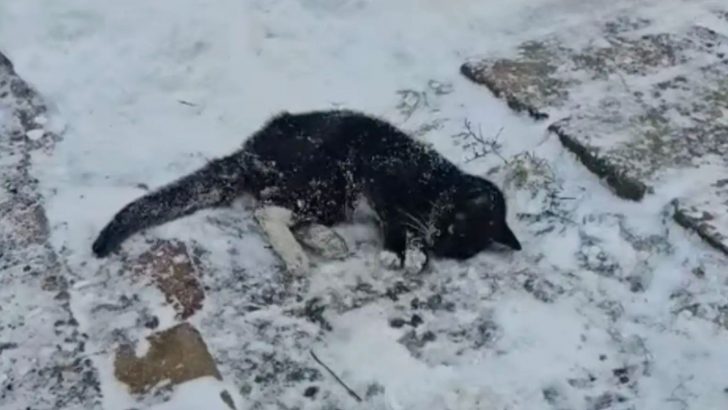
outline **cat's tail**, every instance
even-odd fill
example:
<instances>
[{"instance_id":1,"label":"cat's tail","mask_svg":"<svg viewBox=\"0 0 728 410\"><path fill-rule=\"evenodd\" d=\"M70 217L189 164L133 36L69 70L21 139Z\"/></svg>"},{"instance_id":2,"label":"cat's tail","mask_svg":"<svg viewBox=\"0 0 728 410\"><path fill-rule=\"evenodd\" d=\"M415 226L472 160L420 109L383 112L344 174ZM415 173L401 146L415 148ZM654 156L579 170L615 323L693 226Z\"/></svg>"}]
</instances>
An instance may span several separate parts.
<instances>
[{"instance_id":1,"label":"cat's tail","mask_svg":"<svg viewBox=\"0 0 728 410\"><path fill-rule=\"evenodd\" d=\"M114 251L129 237L138 232L191 214L201 209L226 206L243 193L247 184L245 154L238 152L231 155L211 161L201 168L188 175L166 185L135 200L122 208L102 230L92 245L92 251L98 257L103 257Z\"/></svg>"}]
</instances>

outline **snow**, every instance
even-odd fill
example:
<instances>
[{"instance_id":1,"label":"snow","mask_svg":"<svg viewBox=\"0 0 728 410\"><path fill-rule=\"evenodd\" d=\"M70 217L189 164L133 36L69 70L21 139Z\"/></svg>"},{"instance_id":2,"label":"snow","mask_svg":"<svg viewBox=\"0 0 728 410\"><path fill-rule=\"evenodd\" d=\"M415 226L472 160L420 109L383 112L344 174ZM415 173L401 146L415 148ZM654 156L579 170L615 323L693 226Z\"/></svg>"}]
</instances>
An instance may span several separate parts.
<instances>
[{"instance_id":1,"label":"snow","mask_svg":"<svg viewBox=\"0 0 728 410\"><path fill-rule=\"evenodd\" d=\"M381 293L402 279L399 274L378 269L375 231L365 223L340 227L356 256L322 264L294 290L285 287L279 263L255 229L252 214L242 209L205 211L131 239L124 247L133 255L145 249L145 237L177 238L206 249L206 297L203 310L191 319L203 334L238 408L325 408L321 401L342 408L411 409L716 409L728 406L724 363L728 363L728 296L723 257L672 223L665 215L667 202L691 188L678 183L637 204L619 200L544 131L545 125L512 113L505 104L460 76L457 68L469 57L501 53L525 39L609 13L604 2L564 0L475 1L276 0L74 1L6 0L0 3L0 48L12 60L18 73L40 90L54 111L47 121L64 134L53 153L35 153L32 174L40 180L54 248L62 256L71 276L71 307L82 331L90 335L88 351L109 352L119 332L138 341L150 332L137 324L142 313L158 316L161 329L174 324L174 314L159 291L126 275L119 259L95 260L89 246L103 224L124 204L145 192L140 183L152 189L198 167L208 158L230 152L273 113L341 106L381 115L427 141L469 172L489 175L502 186L511 171L496 154L468 162L472 153L452 136L461 132L466 118L488 137L500 133L501 155L508 160L527 150L547 162L551 177L536 185L555 197L552 203L539 192L537 207L531 189L509 184L510 223L525 248L521 253L484 253L465 263L438 260L430 271L407 281L412 291L395 299L360 294L356 287L364 283ZM181 385L167 402L153 409L210 407L219 402L220 383L202 379ZM104 409L127 409L136 405L114 378L109 355L92 356L101 378ZM253 378L273 362L319 369L323 378L297 383L282 379L255 385ZM324 315L333 330L326 332L292 312L301 306L291 292L330 303ZM308 355L311 348L367 401L357 405ZM664 0L648 2L654 8L694 15L686 2ZM388 321L417 314L424 320L420 326L393 328ZM99 305L116 304L122 294L140 296L117 310L98 310ZM315 401L301 396L308 384L322 388ZM412 308L414 298L434 301L426 307ZM627 1L614 1L609 10L633 6ZM625 369L629 381L620 381L614 369Z\"/></svg>"},{"instance_id":2,"label":"snow","mask_svg":"<svg viewBox=\"0 0 728 410\"><path fill-rule=\"evenodd\" d=\"M221 400L215 401L210 401L210 392L218 391L218 395L225 391L218 380L210 377L204 377L180 384L174 394L172 400L155 406L150 408L150 410L195 410L203 408L211 410L230 410L230 407Z\"/></svg>"},{"instance_id":3,"label":"snow","mask_svg":"<svg viewBox=\"0 0 728 410\"><path fill-rule=\"evenodd\" d=\"M26 131L26 136L30 139L36 141L34 140L38 140L43 137L44 131L43 129L34 129L27 132Z\"/></svg>"}]
</instances>

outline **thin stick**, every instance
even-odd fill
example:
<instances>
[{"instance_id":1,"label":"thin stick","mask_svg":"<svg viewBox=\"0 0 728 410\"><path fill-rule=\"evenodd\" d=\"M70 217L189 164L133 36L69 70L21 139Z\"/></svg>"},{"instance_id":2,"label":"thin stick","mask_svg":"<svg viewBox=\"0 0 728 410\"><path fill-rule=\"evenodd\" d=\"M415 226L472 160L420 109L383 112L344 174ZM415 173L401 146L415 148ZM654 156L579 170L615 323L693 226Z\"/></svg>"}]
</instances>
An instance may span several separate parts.
<instances>
[{"instance_id":1,"label":"thin stick","mask_svg":"<svg viewBox=\"0 0 728 410\"><path fill-rule=\"evenodd\" d=\"M354 398L358 402L362 402L361 396L359 396L340 379L329 367L320 360L312 350L309 351L314 360L328 371L329 374L334 377L337 382L347 391L350 396Z\"/></svg>"},{"instance_id":2,"label":"thin stick","mask_svg":"<svg viewBox=\"0 0 728 410\"><path fill-rule=\"evenodd\" d=\"M191 102L183 100L178 100L178 101L180 104L192 107L196 107L197 105Z\"/></svg>"}]
</instances>

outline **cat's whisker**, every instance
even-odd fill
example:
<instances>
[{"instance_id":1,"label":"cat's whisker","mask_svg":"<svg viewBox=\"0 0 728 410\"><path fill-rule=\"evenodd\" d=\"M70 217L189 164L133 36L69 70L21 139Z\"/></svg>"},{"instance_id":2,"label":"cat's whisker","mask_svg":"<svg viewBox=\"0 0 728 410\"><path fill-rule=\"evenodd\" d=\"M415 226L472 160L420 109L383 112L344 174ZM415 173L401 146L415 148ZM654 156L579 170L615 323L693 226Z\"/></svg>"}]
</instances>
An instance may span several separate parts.
<instances>
[{"instance_id":1,"label":"cat's whisker","mask_svg":"<svg viewBox=\"0 0 728 410\"><path fill-rule=\"evenodd\" d=\"M416 232L423 236L426 235L429 229L428 225L423 222L423 221L415 219L414 219L410 222L406 222L405 224L410 227Z\"/></svg>"},{"instance_id":2,"label":"cat's whisker","mask_svg":"<svg viewBox=\"0 0 728 410\"><path fill-rule=\"evenodd\" d=\"M412 215L408 214L406 215L414 220L411 222L404 222L403 225L410 228L417 233L422 236L426 244L430 245L434 242L433 240L439 231L432 223L426 223L420 220L415 218Z\"/></svg>"},{"instance_id":3,"label":"cat's whisker","mask_svg":"<svg viewBox=\"0 0 728 410\"><path fill-rule=\"evenodd\" d=\"M424 221L421 220L412 214L406 211L402 210L399 211L405 216L408 217L411 221L419 226L422 231L426 230L427 226Z\"/></svg>"},{"instance_id":4,"label":"cat's whisker","mask_svg":"<svg viewBox=\"0 0 728 410\"><path fill-rule=\"evenodd\" d=\"M403 225L422 235L425 235L425 233L422 229L422 227L416 225L408 222L404 222Z\"/></svg>"}]
</instances>

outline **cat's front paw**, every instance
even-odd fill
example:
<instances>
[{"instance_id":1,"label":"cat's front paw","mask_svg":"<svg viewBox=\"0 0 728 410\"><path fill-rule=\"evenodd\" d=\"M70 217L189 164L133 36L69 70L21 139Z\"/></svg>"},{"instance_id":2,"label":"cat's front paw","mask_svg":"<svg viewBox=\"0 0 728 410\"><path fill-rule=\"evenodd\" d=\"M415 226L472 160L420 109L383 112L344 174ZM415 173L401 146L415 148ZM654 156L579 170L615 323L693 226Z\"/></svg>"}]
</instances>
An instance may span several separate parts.
<instances>
[{"instance_id":1,"label":"cat's front paw","mask_svg":"<svg viewBox=\"0 0 728 410\"><path fill-rule=\"evenodd\" d=\"M381 266L387 269L398 269L402 267L403 262L399 255L394 252L388 250L384 250L379 253L379 260Z\"/></svg>"},{"instance_id":2,"label":"cat's front paw","mask_svg":"<svg viewBox=\"0 0 728 410\"><path fill-rule=\"evenodd\" d=\"M259 225L267 237L268 242L271 246L273 250L284 263L288 272L294 276L300 276L309 272L310 266L308 257L301 245L294 236L289 227L293 219L293 213L289 210L285 208L274 206L260 207L255 212L255 217Z\"/></svg>"},{"instance_id":3,"label":"cat's front paw","mask_svg":"<svg viewBox=\"0 0 728 410\"><path fill-rule=\"evenodd\" d=\"M303 249L299 247L298 249L291 249L279 252L279 255L283 260L289 273L294 276L302 276L308 273L310 269L310 263L308 258Z\"/></svg>"},{"instance_id":4,"label":"cat's front paw","mask_svg":"<svg viewBox=\"0 0 728 410\"><path fill-rule=\"evenodd\" d=\"M412 274L416 274L422 272L427 264L428 258L426 254L422 250L418 249L408 249L405 254L404 268L406 272Z\"/></svg>"}]
</instances>

